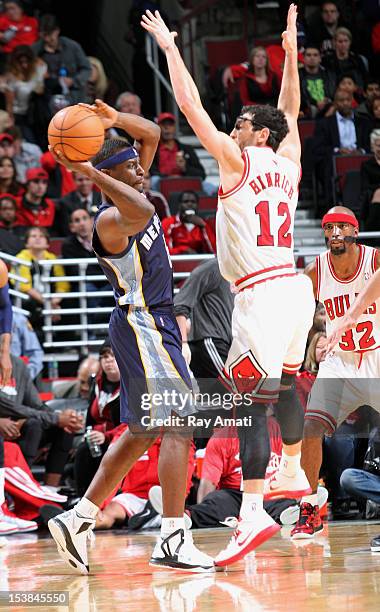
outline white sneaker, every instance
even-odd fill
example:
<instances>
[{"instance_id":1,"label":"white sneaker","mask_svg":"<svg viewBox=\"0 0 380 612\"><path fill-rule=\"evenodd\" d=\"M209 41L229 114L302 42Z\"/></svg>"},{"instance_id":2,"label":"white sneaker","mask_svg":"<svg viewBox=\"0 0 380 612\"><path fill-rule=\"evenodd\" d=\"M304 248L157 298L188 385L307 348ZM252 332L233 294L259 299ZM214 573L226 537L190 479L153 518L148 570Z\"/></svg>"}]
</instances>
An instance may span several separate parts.
<instances>
[{"instance_id":1,"label":"white sneaker","mask_svg":"<svg viewBox=\"0 0 380 612\"><path fill-rule=\"evenodd\" d=\"M148 498L152 506L157 513L162 516L163 512L162 489L160 485L155 485L150 488L148 494ZM187 530L191 529L192 525L192 521L190 516L185 512L183 516L185 521L185 526Z\"/></svg>"},{"instance_id":2,"label":"white sneaker","mask_svg":"<svg viewBox=\"0 0 380 612\"><path fill-rule=\"evenodd\" d=\"M2 513L0 516L0 536L15 534L20 532L17 526L13 524L11 524L2 520Z\"/></svg>"},{"instance_id":3,"label":"white sneaker","mask_svg":"<svg viewBox=\"0 0 380 612\"><path fill-rule=\"evenodd\" d=\"M311 488L305 473L303 469L300 469L294 477L287 476L279 471L276 471L270 479L265 480L264 487L264 499L267 500L280 498L299 499L302 497L311 493Z\"/></svg>"},{"instance_id":4,"label":"white sneaker","mask_svg":"<svg viewBox=\"0 0 380 612\"><path fill-rule=\"evenodd\" d=\"M300 507L299 504L295 504L285 509L280 515L280 522L284 525L292 525L297 523L299 516ZM324 486L319 486L317 491L318 499L317 503L320 509L327 503L328 499L328 491Z\"/></svg>"},{"instance_id":5,"label":"white sneaker","mask_svg":"<svg viewBox=\"0 0 380 612\"><path fill-rule=\"evenodd\" d=\"M19 533L22 533L34 531L38 529L38 526L36 522L22 519L12 515L0 512L0 521L16 527Z\"/></svg>"},{"instance_id":6,"label":"white sneaker","mask_svg":"<svg viewBox=\"0 0 380 612\"><path fill-rule=\"evenodd\" d=\"M197 573L214 572L215 568L213 560L210 556L197 549L194 544L191 532L186 529L178 529L165 538L159 538L154 548L150 562L150 566L168 568L180 571L184 571Z\"/></svg>"},{"instance_id":7,"label":"white sneaker","mask_svg":"<svg viewBox=\"0 0 380 612\"><path fill-rule=\"evenodd\" d=\"M254 519L252 522L239 519L237 527L226 548L216 556L214 561L216 566L226 566L238 561L278 532L281 528L270 516L265 510L260 510L254 514Z\"/></svg>"},{"instance_id":8,"label":"white sneaker","mask_svg":"<svg viewBox=\"0 0 380 612\"><path fill-rule=\"evenodd\" d=\"M53 518L48 521L48 527L52 536L56 542L58 551L62 559L77 573L84 574L88 574L89 570L87 546L87 540L94 538L93 531L95 524L95 519L80 516L74 508Z\"/></svg>"}]
</instances>

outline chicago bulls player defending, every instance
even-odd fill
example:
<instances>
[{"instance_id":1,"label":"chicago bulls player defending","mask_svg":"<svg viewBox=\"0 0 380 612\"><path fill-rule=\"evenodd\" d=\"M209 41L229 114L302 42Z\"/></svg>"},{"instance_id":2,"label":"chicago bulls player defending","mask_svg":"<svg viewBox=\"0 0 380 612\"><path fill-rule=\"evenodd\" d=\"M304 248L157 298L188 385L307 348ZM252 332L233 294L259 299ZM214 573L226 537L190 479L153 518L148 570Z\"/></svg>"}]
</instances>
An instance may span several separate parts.
<instances>
[{"instance_id":1,"label":"chicago bulls player defending","mask_svg":"<svg viewBox=\"0 0 380 612\"><path fill-rule=\"evenodd\" d=\"M302 448L302 463L312 489L312 494L302 497L299 520L292 532L293 539L310 538L323 529L317 502L317 485L322 459L322 439L325 434L333 432L346 418L349 414L362 405L369 405L379 410L380 351L374 349L380 348L380 302L363 302L359 313L354 312L355 319L348 326L346 321L342 326L343 317L353 303L357 294L364 289L380 264L380 255L377 249L355 243L358 233L358 222L353 212L347 208L338 206L329 210L322 220L322 224L328 249L306 268L305 272L313 282L315 298L325 306L327 332L335 338L329 343L329 347L336 345L333 353L328 353L325 361L320 364L318 375L311 392L305 417L304 438Z\"/></svg>"},{"instance_id":2,"label":"chicago bulls player defending","mask_svg":"<svg viewBox=\"0 0 380 612\"><path fill-rule=\"evenodd\" d=\"M218 160L221 183L217 216L217 250L221 274L235 286L237 293L232 323L233 340L224 370L236 391L245 392L246 404L237 408L237 417L251 416L252 427L238 427L244 488L239 524L227 548L219 553L215 560L216 565L225 566L238 560L276 533L279 527L263 509L264 477L270 454L269 440L266 422L266 402L276 402L281 391L276 411L284 444L283 456L278 476L271 481L265 497L300 497L311 489L300 466L301 443L303 428L303 411L294 389L294 377L303 360L305 346L315 307L310 280L306 276L295 274L293 251L293 230L300 170L300 143L297 125L300 103L300 95L297 59L296 6L290 5L286 29L282 36L285 53L284 75L277 109L270 106L256 106L244 107L230 136L218 131L203 108L197 88L183 62L174 41L176 33L170 32L158 13L147 12L142 21L143 27L153 35L166 55L171 80L177 102L203 145Z\"/></svg>"}]
</instances>

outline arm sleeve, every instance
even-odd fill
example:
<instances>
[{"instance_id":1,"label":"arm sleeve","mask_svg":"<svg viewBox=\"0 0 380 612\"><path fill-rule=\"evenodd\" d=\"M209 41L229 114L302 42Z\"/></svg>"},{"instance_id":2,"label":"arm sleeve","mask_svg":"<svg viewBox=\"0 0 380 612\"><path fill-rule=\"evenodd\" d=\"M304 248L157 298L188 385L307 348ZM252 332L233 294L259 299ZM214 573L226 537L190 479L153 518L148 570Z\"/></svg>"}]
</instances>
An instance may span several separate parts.
<instances>
[{"instance_id":1,"label":"arm sleeve","mask_svg":"<svg viewBox=\"0 0 380 612\"><path fill-rule=\"evenodd\" d=\"M220 440L212 437L207 444L205 456L202 467L202 479L206 479L213 483L217 487L222 477L223 471L223 456L220 450Z\"/></svg>"},{"instance_id":2,"label":"arm sleeve","mask_svg":"<svg viewBox=\"0 0 380 612\"><path fill-rule=\"evenodd\" d=\"M12 327L12 309L8 288L9 290L8 282L5 286L0 289L0 335L6 333L11 333Z\"/></svg>"},{"instance_id":3,"label":"arm sleeve","mask_svg":"<svg viewBox=\"0 0 380 612\"><path fill-rule=\"evenodd\" d=\"M238 79L244 76L248 70L248 66L247 63L243 63L241 64L230 65L229 68L231 69L232 73L234 79Z\"/></svg>"}]
</instances>

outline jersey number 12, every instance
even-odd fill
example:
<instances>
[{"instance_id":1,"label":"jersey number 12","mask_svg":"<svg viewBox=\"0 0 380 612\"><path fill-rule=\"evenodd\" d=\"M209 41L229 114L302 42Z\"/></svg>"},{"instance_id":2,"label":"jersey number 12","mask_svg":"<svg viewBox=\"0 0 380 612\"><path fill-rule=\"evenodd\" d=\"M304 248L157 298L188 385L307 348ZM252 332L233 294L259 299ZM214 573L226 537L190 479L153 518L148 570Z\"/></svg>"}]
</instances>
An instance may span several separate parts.
<instances>
[{"instance_id":1,"label":"jersey number 12","mask_svg":"<svg viewBox=\"0 0 380 612\"><path fill-rule=\"evenodd\" d=\"M255 210L256 214L259 215L260 221L260 233L257 237L257 246L267 246L272 247L274 246L290 248L292 247L292 235L289 231L291 223L291 218L288 205L286 202L280 202L277 207L277 217L284 217L284 220L278 230L277 235L277 244L275 244L274 236L271 232L270 214L269 207L269 201L261 201L256 205Z\"/></svg>"}]
</instances>

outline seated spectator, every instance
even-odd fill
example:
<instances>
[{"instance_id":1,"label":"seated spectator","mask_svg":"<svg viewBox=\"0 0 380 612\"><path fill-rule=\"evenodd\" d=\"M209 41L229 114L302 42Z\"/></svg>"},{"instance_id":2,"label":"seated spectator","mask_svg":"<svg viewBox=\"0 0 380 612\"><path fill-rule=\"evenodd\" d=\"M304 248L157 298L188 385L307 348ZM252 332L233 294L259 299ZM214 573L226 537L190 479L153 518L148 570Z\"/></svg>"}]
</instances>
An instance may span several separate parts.
<instances>
[{"instance_id":1,"label":"seated spectator","mask_svg":"<svg viewBox=\"0 0 380 612\"><path fill-rule=\"evenodd\" d=\"M32 94L42 94L44 87L44 80L47 69L46 64L40 59L36 57L31 47L22 45L15 48L10 55L9 62L8 71L5 76L6 82L6 87L5 92L7 104L7 111L13 119L15 124L20 127L23 138L29 142L36 143L36 137L33 127L33 120L30 113L31 108Z\"/></svg>"},{"instance_id":2,"label":"seated spectator","mask_svg":"<svg viewBox=\"0 0 380 612\"><path fill-rule=\"evenodd\" d=\"M169 251L171 255L181 254L208 253L214 253L216 248L216 241L215 234L210 223L209 223L197 215L199 198L197 194L191 191L181 193L179 209L177 214L166 218L162 221L162 225L165 238Z\"/></svg>"},{"instance_id":3,"label":"seated spectator","mask_svg":"<svg viewBox=\"0 0 380 612\"><path fill-rule=\"evenodd\" d=\"M55 381L53 388L54 395L56 399L78 399L89 400L91 390L93 381L97 374L99 369L99 360L94 355L90 355L81 361L78 368L76 378L68 381L66 380Z\"/></svg>"},{"instance_id":4,"label":"seated spectator","mask_svg":"<svg viewBox=\"0 0 380 612\"><path fill-rule=\"evenodd\" d=\"M374 130L380 129L380 95L373 98L371 104L370 111L371 113L370 118L371 128Z\"/></svg>"},{"instance_id":5,"label":"seated spectator","mask_svg":"<svg viewBox=\"0 0 380 612\"><path fill-rule=\"evenodd\" d=\"M331 1L322 2L321 6L320 13L315 15L315 18L310 20L308 31L308 37L316 43L322 54L333 49L333 37L338 27L344 25L341 18L337 2Z\"/></svg>"},{"instance_id":6,"label":"seated spectator","mask_svg":"<svg viewBox=\"0 0 380 612\"><path fill-rule=\"evenodd\" d=\"M21 449L27 462L30 466L35 459L39 448L48 442L51 443L46 464L45 484L55 487L58 487L72 444L73 433L83 429L83 422L76 412L69 409L60 413L50 410L44 406L32 381L27 367L21 359L12 356L12 379L10 385L0 389L0 434L10 422L16 424L18 431L4 436L5 440L17 442Z\"/></svg>"},{"instance_id":7,"label":"seated spectator","mask_svg":"<svg viewBox=\"0 0 380 612\"><path fill-rule=\"evenodd\" d=\"M352 108L355 109L358 107L359 103L362 99L361 91L359 89L353 78L350 76L343 76L338 82L336 91L343 91L348 93L352 98Z\"/></svg>"},{"instance_id":8,"label":"seated spectator","mask_svg":"<svg viewBox=\"0 0 380 612\"><path fill-rule=\"evenodd\" d=\"M129 91L126 91L119 94L117 98L115 106L118 111L125 113L129 113L141 116L142 115L141 108L141 100L139 96Z\"/></svg>"},{"instance_id":9,"label":"seated spectator","mask_svg":"<svg viewBox=\"0 0 380 612\"><path fill-rule=\"evenodd\" d=\"M114 436L127 426L120 423L120 372L108 338L101 347L99 353L100 364L97 376L91 392L85 427L91 426L93 429L89 438L101 448L101 456L92 457L87 440L81 443L77 450L74 467L75 479L78 495L82 496L85 492L99 466L101 460Z\"/></svg>"},{"instance_id":10,"label":"seated spectator","mask_svg":"<svg viewBox=\"0 0 380 612\"><path fill-rule=\"evenodd\" d=\"M94 184L87 176L74 172L72 176L76 185L76 189L70 192L59 201L57 205L55 225L55 230L58 235L63 236L68 236L71 231L69 227L71 214L74 210L81 209L85 209L91 216L95 215L102 200L100 191L94 190Z\"/></svg>"},{"instance_id":11,"label":"seated spectator","mask_svg":"<svg viewBox=\"0 0 380 612\"><path fill-rule=\"evenodd\" d=\"M16 178L16 170L14 162L12 158L5 155L0 158L0 194L10 194L14 196L21 196L24 190L18 182Z\"/></svg>"},{"instance_id":12,"label":"seated spectator","mask_svg":"<svg viewBox=\"0 0 380 612\"><path fill-rule=\"evenodd\" d=\"M7 0L3 2L4 12L0 16L0 50L4 53L10 53L13 49L19 45L32 45L38 38L38 21L33 17L25 15L22 6L21 0Z\"/></svg>"},{"instance_id":13,"label":"seated spectator","mask_svg":"<svg viewBox=\"0 0 380 612\"><path fill-rule=\"evenodd\" d=\"M12 158L16 166L17 180L23 185L26 181L26 173L28 169L38 167L40 166L40 160L42 152L39 146L23 139L21 131L19 127L15 126L8 129L6 133L0 134L0 153Z\"/></svg>"},{"instance_id":14,"label":"seated spectator","mask_svg":"<svg viewBox=\"0 0 380 612\"><path fill-rule=\"evenodd\" d=\"M91 75L87 85L87 95L88 99L91 104L98 98L103 100L108 104L115 106L118 91L118 87L116 83L108 78L105 72L102 62L97 57L87 56L91 66Z\"/></svg>"},{"instance_id":15,"label":"seated spectator","mask_svg":"<svg viewBox=\"0 0 380 612\"><path fill-rule=\"evenodd\" d=\"M356 115L363 116L368 119L372 119L372 107L371 109L372 102L375 97L380 96L380 86L379 79L375 78L369 77L366 85L363 92L364 101L359 104L355 111Z\"/></svg>"},{"instance_id":16,"label":"seated spectator","mask_svg":"<svg viewBox=\"0 0 380 612\"><path fill-rule=\"evenodd\" d=\"M158 116L157 121L161 129L161 139L154 160L150 169L151 179L151 185L153 190L159 190L159 184L162 177L181 176L198 177L203 181L202 185L205 192L209 195L213 195L217 190L215 186L205 181L205 172L192 146L184 144L175 138L176 132L175 116L171 113L164 112Z\"/></svg>"},{"instance_id":17,"label":"seated spectator","mask_svg":"<svg viewBox=\"0 0 380 612\"><path fill-rule=\"evenodd\" d=\"M86 96L86 89L87 83L91 75L91 66L81 46L75 41L71 39L60 35L60 29L55 16L46 14L41 17L40 22L40 40L33 45L34 52L47 64L48 68L45 78L45 87L48 94L54 94L61 93L69 98L71 104L75 104L84 100Z\"/></svg>"},{"instance_id":18,"label":"seated spectator","mask_svg":"<svg viewBox=\"0 0 380 612\"><path fill-rule=\"evenodd\" d=\"M358 501L359 505L366 508L366 514L365 518L379 518L380 514L380 429L378 425L371 431L368 448L364 460L363 469L348 468L341 473L340 483L346 494Z\"/></svg>"},{"instance_id":19,"label":"seated spectator","mask_svg":"<svg viewBox=\"0 0 380 612\"><path fill-rule=\"evenodd\" d=\"M77 186L74 180L72 172L70 171L61 164L57 163L50 151L47 151L40 156L40 164L44 170L48 173L49 179L48 191L47 192L48 197L56 199L63 197L71 192L76 190Z\"/></svg>"},{"instance_id":20,"label":"seated spectator","mask_svg":"<svg viewBox=\"0 0 380 612\"><path fill-rule=\"evenodd\" d=\"M46 197L48 182L48 173L42 168L31 168L26 173L26 190L23 196L18 198L17 223L21 226L27 228L32 226L45 227L49 228L53 225L55 213L55 204L51 199Z\"/></svg>"},{"instance_id":21,"label":"seated spectator","mask_svg":"<svg viewBox=\"0 0 380 612\"><path fill-rule=\"evenodd\" d=\"M234 115L234 119L240 111L241 106L257 104L277 104L277 100L279 93L279 82L275 73L270 69L268 56L264 47L259 46L254 48L250 51L249 58L249 62L245 62L241 64L228 66L224 71L222 77L223 85L227 89L229 84L239 79L239 88L240 98L238 106Z\"/></svg>"},{"instance_id":22,"label":"seated spectator","mask_svg":"<svg viewBox=\"0 0 380 612\"><path fill-rule=\"evenodd\" d=\"M324 189L325 202L329 202L333 199L332 188L332 178L333 174L332 161L334 155L361 154L366 153L369 149L369 136L370 126L368 120L362 117L355 116L352 109L352 96L344 91L337 91L334 97L334 103L336 110L331 116L320 120L314 139L314 157L317 175L321 181Z\"/></svg>"},{"instance_id":23,"label":"seated spectator","mask_svg":"<svg viewBox=\"0 0 380 612\"><path fill-rule=\"evenodd\" d=\"M0 197L0 239L1 249L11 255L14 255L22 249L23 243L19 235L20 229L16 221L17 205L16 198L10 194L3 194Z\"/></svg>"},{"instance_id":24,"label":"seated spectator","mask_svg":"<svg viewBox=\"0 0 380 612\"><path fill-rule=\"evenodd\" d=\"M147 198L155 207L155 211L161 220L169 216L170 212L169 206L165 196L158 191L151 190L151 176L149 171L145 171L143 187L144 189L144 193Z\"/></svg>"},{"instance_id":25,"label":"seated spectator","mask_svg":"<svg viewBox=\"0 0 380 612\"><path fill-rule=\"evenodd\" d=\"M335 74L338 82L343 76L351 76L358 86L363 89L368 76L368 68L362 56L358 55L351 51L352 35L348 29L344 28L338 28L335 33L333 38L334 44L334 49L328 52L323 59L323 66Z\"/></svg>"},{"instance_id":26,"label":"seated spectator","mask_svg":"<svg viewBox=\"0 0 380 612\"><path fill-rule=\"evenodd\" d=\"M299 70L301 93L301 110L304 116L312 118L323 116L325 112L331 103L334 93L334 83L335 79L332 74L321 65L321 55L319 49L311 45L307 45L304 54L304 66Z\"/></svg>"},{"instance_id":27,"label":"seated spectator","mask_svg":"<svg viewBox=\"0 0 380 612\"><path fill-rule=\"evenodd\" d=\"M20 313L14 312L13 316L11 342L11 353L16 357L21 357L26 359L26 364L33 382L41 372L43 368L43 361L44 353L36 333L34 331L32 326L26 317Z\"/></svg>"},{"instance_id":28,"label":"seated spectator","mask_svg":"<svg viewBox=\"0 0 380 612\"><path fill-rule=\"evenodd\" d=\"M31 312L31 321L36 331L41 333L43 321L42 312L44 301L43 293L47 290L41 281L42 269L39 264L39 260L53 260L57 257L48 250L49 244L49 237L46 228L42 227L35 228L33 227L27 230L25 240L25 248L17 254L18 258L32 263L31 267L20 263L17 268L17 274L23 278L24 282L20 283L19 290L28 294L29 300L27 307ZM65 281L59 281L54 284L49 284L48 291L52 291L62 293L68 292L70 287L69 283ZM64 268L56 263L50 270L50 276L64 276ZM51 300L51 308L58 309L61 301L58 297ZM44 275L46 276L48 272L45 268Z\"/></svg>"},{"instance_id":29,"label":"seated spectator","mask_svg":"<svg viewBox=\"0 0 380 612\"><path fill-rule=\"evenodd\" d=\"M370 138L371 144L371 148L374 154L372 158L364 162L361 167L361 212L360 217L364 224L366 231L378 231L380 228L380 128L371 132Z\"/></svg>"}]
</instances>

